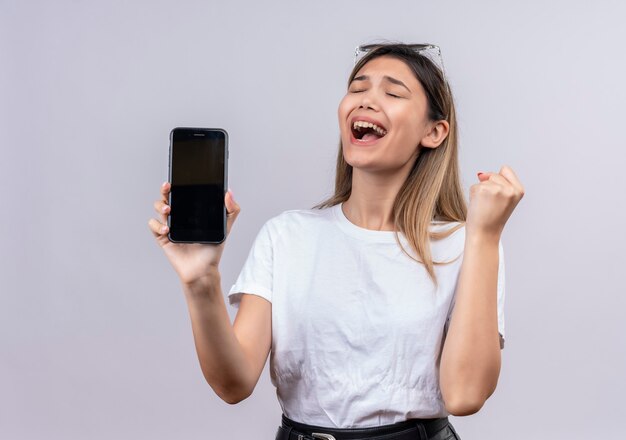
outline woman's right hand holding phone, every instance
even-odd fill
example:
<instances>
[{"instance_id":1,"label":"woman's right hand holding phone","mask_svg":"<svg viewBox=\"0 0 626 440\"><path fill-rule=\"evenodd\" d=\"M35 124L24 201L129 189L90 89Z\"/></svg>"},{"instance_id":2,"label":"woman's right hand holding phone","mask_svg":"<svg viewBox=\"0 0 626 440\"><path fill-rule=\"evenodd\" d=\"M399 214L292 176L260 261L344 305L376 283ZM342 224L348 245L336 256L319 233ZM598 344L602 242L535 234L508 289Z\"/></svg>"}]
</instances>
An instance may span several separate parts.
<instances>
[{"instance_id":1,"label":"woman's right hand holding phone","mask_svg":"<svg viewBox=\"0 0 626 440\"><path fill-rule=\"evenodd\" d=\"M187 243L175 243L170 241L168 237L169 229L167 225L167 221L171 209L168 203L171 185L168 181L161 185L161 198L154 203L154 207L159 216L159 220L151 218L148 223L150 229L155 237L157 244L161 247L180 278L183 284L191 285L210 277L217 273L219 264L226 240L219 244ZM241 208L234 200L230 189L225 196L225 204L227 212L227 238Z\"/></svg>"},{"instance_id":2,"label":"woman's right hand holding phone","mask_svg":"<svg viewBox=\"0 0 626 440\"><path fill-rule=\"evenodd\" d=\"M167 182L161 186L161 198L154 203L159 219L151 218L148 223L157 243L161 247L183 283L183 289L187 302L195 345L203 375L207 382L220 398L231 404L237 403L249 396L263 368L271 342L271 311L267 303L262 310L248 305L246 315L238 315L238 324L231 323L221 287L221 278L218 267L227 238L220 244L202 243L176 243L169 240L167 222L171 209L168 202L171 185ZM225 205L227 213L227 226L226 237L228 237L233 224L240 211L239 206L233 199L230 189L224 196ZM250 359L254 356L258 360L254 369Z\"/></svg>"}]
</instances>

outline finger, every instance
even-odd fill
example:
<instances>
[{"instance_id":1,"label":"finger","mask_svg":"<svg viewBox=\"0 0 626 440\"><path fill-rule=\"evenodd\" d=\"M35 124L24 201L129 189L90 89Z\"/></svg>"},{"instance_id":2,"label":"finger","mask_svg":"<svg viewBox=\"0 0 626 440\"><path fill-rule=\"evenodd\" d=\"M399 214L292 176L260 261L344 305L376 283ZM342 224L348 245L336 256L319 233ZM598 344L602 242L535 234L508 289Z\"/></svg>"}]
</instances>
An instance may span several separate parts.
<instances>
[{"instance_id":1,"label":"finger","mask_svg":"<svg viewBox=\"0 0 626 440\"><path fill-rule=\"evenodd\" d=\"M240 210L240 208L238 204L234 199L232 191L229 189L226 194L225 197L225 204L228 218L235 218L238 214Z\"/></svg>"},{"instance_id":2,"label":"finger","mask_svg":"<svg viewBox=\"0 0 626 440\"><path fill-rule=\"evenodd\" d=\"M169 193L171 189L171 184L168 182L164 182L161 186L161 193L162 199L167 205L169 202Z\"/></svg>"},{"instance_id":3,"label":"finger","mask_svg":"<svg viewBox=\"0 0 626 440\"><path fill-rule=\"evenodd\" d=\"M481 182L487 182L487 181L508 187L511 186L507 179L501 175L497 173L491 172L487 172L483 173L479 173L478 177Z\"/></svg>"},{"instance_id":4,"label":"finger","mask_svg":"<svg viewBox=\"0 0 626 440\"><path fill-rule=\"evenodd\" d=\"M167 234L169 228L165 225L164 225L155 219L151 218L148 223L148 225L151 231L156 238L160 238L164 235Z\"/></svg>"},{"instance_id":5,"label":"finger","mask_svg":"<svg viewBox=\"0 0 626 440\"><path fill-rule=\"evenodd\" d=\"M488 182L493 183L508 189L514 190L514 188L510 182L503 176L497 173L494 173L489 177Z\"/></svg>"},{"instance_id":6,"label":"finger","mask_svg":"<svg viewBox=\"0 0 626 440\"><path fill-rule=\"evenodd\" d=\"M499 192L508 196L515 196L516 190L506 178L497 173L482 173L478 178L482 181L472 186L474 193L482 186L490 187Z\"/></svg>"},{"instance_id":7,"label":"finger","mask_svg":"<svg viewBox=\"0 0 626 440\"><path fill-rule=\"evenodd\" d=\"M230 234L233 225L241 210L238 204L234 201L233 196L231 191L228 191L225 196L225 202L227 213L227 234Z\"/></svg>"},{"instance_id":8,"label":"finger","mask_svg":"<svg viewBox=\"0 0 626 440\"><path fill-rule=\"evenodd\" d=\"M171 210L171 207L162 200L158 200L154 202L154 208L156 212L160 215L160 219L162 223L166 224L167 222L167 218Z\"/></svg>"},{"instance_id":9,"label":"finger","mask_svg":"<svg viewBox=\"0 0 626 440\"><path fill-rule=\"evenodd\" d=\"M489 172L478 172L477 174L479 181L483 182L484 181L488 180L491 175L495 173Z\"/></svg>"},{"instance_id":10,"label":"finger","mask_svg":"<svg viewBox=\"0 0 626 440\"><path fill-rule=\"evenodd\" d=\"M514 187L520 194L524 195L524 190L523 186L520 181L513 169L507 165L503 165L499 173L506 178Z\"/></svg>"}]
</instances>

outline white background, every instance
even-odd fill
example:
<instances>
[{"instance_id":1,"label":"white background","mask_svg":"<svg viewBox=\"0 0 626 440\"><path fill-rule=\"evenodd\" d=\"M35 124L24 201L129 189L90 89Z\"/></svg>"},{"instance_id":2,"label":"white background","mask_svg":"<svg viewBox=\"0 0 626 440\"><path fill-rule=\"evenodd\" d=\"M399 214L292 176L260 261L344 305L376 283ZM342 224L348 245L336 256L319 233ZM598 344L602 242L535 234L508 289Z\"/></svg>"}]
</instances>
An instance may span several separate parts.
<instances>
[{"instance_id":1,"label":"white background","mask_svg":"<svg viewBox=\"0 0 626 440\"><path fill-rule=\"evenodd\" d=\"M626 7L619 1L432 2L418 1L91 1L0 1L0 132L1 136L0 311L0 439L162 439L273 438L282 414L266 368L252 396L234 407L221 401L203 379L196 356L187 308L177 277L146 227L161 183L167 178L168 134L174 126L222 127L230 134L229 184L243 210L228 240L221 266L224 294L235 280L258 230L268 218L287 209L308 208L331 194L339 131L336 112L353 62L354 46L380 39L440 44L459 114L461 167L465 189L477 182L476 171L498 171L504 163L515 169L527 192L502 235L506 260L506 344L498 388L477 415L450 419L463 439L581 439L613 437L623 430L626 361L623 286L626 212L624 208L624 111L626 64L624 53Z\"/></svg>"}]
</instances>

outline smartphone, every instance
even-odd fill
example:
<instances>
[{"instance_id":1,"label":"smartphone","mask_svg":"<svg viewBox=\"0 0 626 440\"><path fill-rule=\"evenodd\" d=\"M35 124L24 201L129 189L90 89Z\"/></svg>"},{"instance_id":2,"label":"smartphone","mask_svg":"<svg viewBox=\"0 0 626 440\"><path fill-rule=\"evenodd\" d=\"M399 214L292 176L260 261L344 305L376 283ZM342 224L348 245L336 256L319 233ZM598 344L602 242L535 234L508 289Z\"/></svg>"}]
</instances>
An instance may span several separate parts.
<instances>
[{"instance_id":1,"label":"smartphone","mask_svg":"<svg viewBox=\"0 0 626 440\"><path fill-rule=\"evenodd\" d=\"M171 242L190 243L212 243L219 244L226 239L226 209L224 200L227 189L228 135L225 129L217 128L200 128L176 127L170 133L169 168L169 181L172 187L169 196L170 214L168 218L169 238Z\"/></svg>"}]
</instances>

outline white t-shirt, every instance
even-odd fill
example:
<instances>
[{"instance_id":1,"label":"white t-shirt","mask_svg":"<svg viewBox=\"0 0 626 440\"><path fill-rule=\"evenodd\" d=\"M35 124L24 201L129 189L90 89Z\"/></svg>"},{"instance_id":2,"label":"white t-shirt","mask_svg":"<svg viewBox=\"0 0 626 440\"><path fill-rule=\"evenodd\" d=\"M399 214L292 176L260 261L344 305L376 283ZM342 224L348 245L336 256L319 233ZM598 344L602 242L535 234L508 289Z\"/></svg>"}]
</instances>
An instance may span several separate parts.
<instances>
[{"instance_id":1,"label":"white t-shirt","mask_svg":"<svg viewBox=\"0 0 626 440\"><path fill-rule=\"evenodd\" d=\"M270 375L284 414L295 421L321 426L341 428L369 427L395 423L410 418L447 417L439 386L439 359L454 304L454 294L463 257L465 227L461 228L445 239L431 243L433 261L449 261L462 254L454 263L434 266L440 288L435 288L424 267L404 254L396 242L393 231L379 231L362 228L348 221L339 203L331 208L288 210L268 220L259 231L238 278L228 293L229 303L238 309L242 293L258 295L272 302L272 347L270 355ZM498 327L504 338L504 270L503 249L500 241L498 280ZM450 228L458 223L433 222L430 228ZM404 235L399 236L410 255L415 255Z\"/></svg>"}]
</instances>

